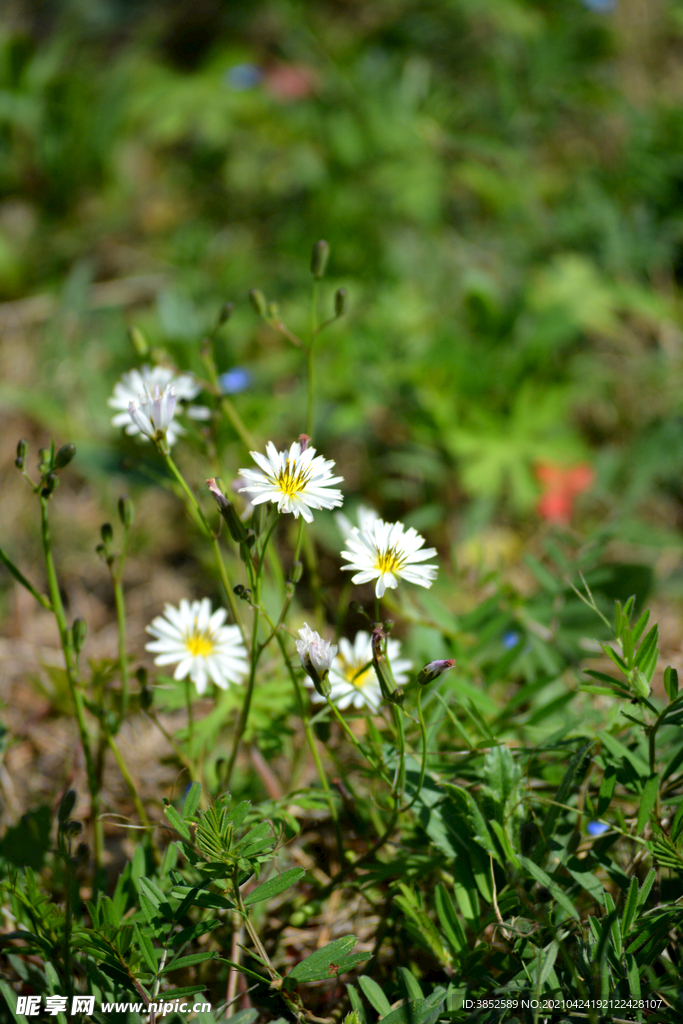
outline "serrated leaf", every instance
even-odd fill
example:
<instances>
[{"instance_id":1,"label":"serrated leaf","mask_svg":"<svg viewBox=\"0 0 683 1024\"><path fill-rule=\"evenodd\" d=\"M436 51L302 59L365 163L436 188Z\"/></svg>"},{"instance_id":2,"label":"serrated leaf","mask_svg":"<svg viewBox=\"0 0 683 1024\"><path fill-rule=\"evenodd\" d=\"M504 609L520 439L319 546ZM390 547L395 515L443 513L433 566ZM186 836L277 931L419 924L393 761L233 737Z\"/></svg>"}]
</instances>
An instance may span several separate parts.
<instances>
[{"instance_id":1,"label":"serrated leaf","mask_svg":"<svg viewBox=\"0 0 683 1024\"><path fill-rule=\"evenodd\" d=\"M280 875L269 880L259 886L243 898L244 905L248 906L263 900L269 899L277 895L296 883L306 874L304 868L293 868L284 872Z\"/></svg>"},{"instance_id":2,"label":"serrated leaf","mask_svg":"<svg viewBox=\"0 0 683 1024\"><path fill-rule=\"evenodd\" d=\"M380 986L372 979L366 976L362 976L357 980L364 994L373 1008L383 1017L392 1011L389 1001Z\"/></svg>"}]
</instances>

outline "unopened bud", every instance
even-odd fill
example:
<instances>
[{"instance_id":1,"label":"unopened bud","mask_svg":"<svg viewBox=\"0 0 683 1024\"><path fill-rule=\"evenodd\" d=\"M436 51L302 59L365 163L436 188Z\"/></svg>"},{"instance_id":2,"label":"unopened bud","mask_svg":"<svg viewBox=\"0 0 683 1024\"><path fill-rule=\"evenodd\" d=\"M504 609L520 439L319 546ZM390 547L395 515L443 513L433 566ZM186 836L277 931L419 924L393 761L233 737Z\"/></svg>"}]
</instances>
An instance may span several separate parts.
<instances>
[{"instance_id":1,"label":"unopened bud","mask_svg":"<svg viewBox=\"0 0 683 1024\"><path fill-rule=\"evenodd\" d=\"M73 643L76 654L79 654L85 641L87 634L87 624L84 618L78 617L73 621L72 631Z\"/></svg>"},{"instance_id":2,"label":"unopened bud","mask_svg":"<svg viewBox=\"0 0 683 1024\"><path fill-rule=\"evenodd\" d=\"M247 531L238 514L234 506L221 491L215 479L210 477L206 482L218 506L219 511L221 515L226 522L231 536L234 541L238 543L244 543L247 537Z\"/></svg>"},{"instance_id":3,"label":"unopened bud","mask_svg":"<svg viewBox=\"0 0 683 1024\"><path fill-rule=\"evenodd\" d=\"M429 663L422 668L418 675L417 679L418 685L427 685L439 676L454 667L455 663L454 659L448 659L444 660L436 660Z\"/></svg>"},{"instance_id":4,"label":"unopened bud","mask_svg":"<svg viewBox=\"0 0 683 1024\"><path fill-rule=\"evenodd\" d=\"M102 541L105 545L109 545L112 542L114 534L113 533L113 529L110 523L104 523L101 527L101 535Z\"/></svg>"},{"instance_id":5,"label":"unopened bud","mask_svg":"<svg viewBox=\"0 0 683 1024\"><path fill-rule=\"evenodd\" d=\"M230 318L233 312L234 307L232 302L225 302L222 306L218 318L218 324L219 326L227 322Z\"/></svg>"},{"instance_id":6,"label":"unopened bud","mask_svg":"<svg viewBox=\"0 0 683 1024\"><path fill-rule=\"evenodd\" d=\"M149 710L153 703L153 692L145 686L140 690L139 699L140 707L145 711Z\"/></svg>"},{"instance_id":7,"label":"unopened bud","mask_svg":"<svg viewBox=\"0 0 683 1024\"><path fill-rule=\"evenodd\" d=\"M129 497L123 494L118 501L118 512L120 520L125 529L130 528L133 518L133 506Z\"/></svg>"},{"instance_id":8,"label":"unopened bud","mask_svg":"<svg viewBox=\"0 0 683 1024\"><path fill-rule=\"evenodd\" d=\"M15 465L20 470L24 468L26 456L28 451L28 441L25 439L20 439L17 445L17 453L15 461Z\"/></svg>"},{"instance_id":9,"label":"unopened bud","mask_svg":"<svg viewBox=\"0 0 683 1024\"><path fill-rule=\"evenodd\" d=\"M51 472L45 477L41 493L42 498L49 498L55 489L59 484L59 479L56 473Z\"/></svg>"},{"instance_id":10,"label":"unopened bud","mask_svg":"<svg viewBox=\"0 0 683 1024\"><path fill-rule=\"evenodd\" d=\"M77 794L75 790L69 790L62 798L60 801L58 811L58 821L60 826L68 820L75 805L77 798Z\"/></svg>"},{"instance_id":11,"label":"unopened bud","mask_svg":"<svg viewBox=\"0 0 683 1024\"><path fill-rule=\"evenodd\" d=\"M83 830L83 826L82 823L73 819L69 819L63 824L62 829L63 832L70 837L74 837L81 834Z\"/></svg>"},{"instance_id":12,"label":"unopened bud","mask_svg":"<svg viewBox=\"0 0 683 1024\"><path fill-rule=\"evenodd\" d=\"M633 692L639 697L645 698L649 697L651 690L650 685L646 677L640 669L634 669L629 675L630 680Z\"/></svg>"},{"instance_id":13,"label":"unopened bud","mask_svg":"<svg viewBox=\"0 0 683 1024\"><path fill-rule=\"evenodd\" d=\"M54 469L61 469L67 466L73 459L76 453L75 444L69 443L59 449L55 456L54 463Z\"/></svg>"},{"instance_id":14,"label":"unopened bud","mask_svg":"<svg viewBox=\"0 0 683 1024\"><path fill-rule=\"evenodd\" d=\"M333 645L322 639L318 633L310 629L306 623L299 631L299 637L296 641L297 651L302 667L311 680L317 692L322 696L328 698L331 693L331 685L329 681L329 670L338 650L337 645Z\"/></svg>"},{"instance_id":15,"label":"unopened bud","mask_svg":"<svg viewBox=\"0 0 683 1024\"><path fill-rule=\"evenodd\" d=\"M46 471L50 468L51 462L51 448L44 447L39 449L38 456L39 454L39 461L38 468L41 473Z\"/></svg>"},{"instance_id":16,"label":"unopened bud","mask_svg":"<svg viewBox=\"0 0 683 1024\"><path fill-rule=\"evenodd\" d=\"M267 305L267 314L269 318L274 320L279 318L279 307L278 303L274 301L270 301Z\"/></svg>"},{"instance_id":17,"label":"unopened bud","mask_svg":"<svg viewBox=\"0 0 683 1024\"><path fill-rule=\"evenodd\" d=\"M128 331L128 337L136 352L141 358L147 358L149 351L148 343L142 331L137 327L131 326Z\"/></svg>"},{"instance_id":18,"label":"unopened bud","mask_svg":"<svg viewBox=\"0 0 683 1024\"><path fill-rule=\"evenodd\" d=\"M370 617L367 612L362 605L358 600L352 600L349 604L349 611L353 613L361 616L370 622Z\"/></svg>"},{"instance_id":19,"label":"unopened bud","mask_svg":"<svg viewBox=\"0 0 683 1024\"><path fill-rule=\"evenodd\" d=\"M107 550L104 544L101 543L96 546L95 550L99 557L105 562L107 561Z\"/></svg>"},{"instance_id":20,"label":"unopened bud","mask_svg":"<svg viewBox=\"0 0 683 1024\"><path fill-rule=\"evenodd\" d=\"M303 565L301 561L298 560L293 562L290 572L289 577L289 582L294 584L298 583L301 579L303 571Z\"/></svg>"},{"instance_id":21,"label":"unopened bud","mask_svg":"<svg viewBox=\"0 0 683 1024\"><path fill-rule=\"evenodd\" d=\"M329 244L324 240L319 240L313 247L311 261L311 273L314 279L321 279L324 275L327 262L329 255Z\"/></svg>"},{"instance_id":22,"label":"unopened bud","mask_svg":"<svg viewBox=\"0 0 683 1024\"><path fill-rule=\"evenodd\" d=\"M302 453L306 451L307 448L311 441L311 437L304 433L300 434L298 439Z\"/></svg>"},{"instance_id":23,"label":"unopened bud","mask_svg":"<svg viewBox=\"0 0 683 1024\"><path fill-rule=\"evenodd\" d=\"M251 289L249 293L249 297L251 304L255 311L259 316L266 317L267 313L267 308L265 296L263 294L259 289Z\"/></svg>"},{"instance_id":24,"label":"unopened bud","mask_svg":"<svg viewBox=\"0 0 683 1024\"><path fill-rule=\"evenodd\" d=\"M346 309L347 293L346 288L340 288L335 292L334 306L335 316L340 317L344 314Z\"/></svg>"}]
</instances>

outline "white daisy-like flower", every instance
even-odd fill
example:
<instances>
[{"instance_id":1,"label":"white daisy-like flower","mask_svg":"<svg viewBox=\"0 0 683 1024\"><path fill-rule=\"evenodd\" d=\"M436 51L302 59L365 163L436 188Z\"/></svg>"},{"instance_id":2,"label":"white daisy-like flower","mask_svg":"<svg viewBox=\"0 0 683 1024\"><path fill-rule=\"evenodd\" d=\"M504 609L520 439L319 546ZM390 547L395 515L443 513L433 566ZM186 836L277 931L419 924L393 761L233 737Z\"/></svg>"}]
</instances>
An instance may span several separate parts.
<instances>
[{"instance_id":1,"label":"white daisy-like flower","mask_svg":"<svg viewBox=\"0 0 683 1024\"><path fill-rule=\"evenodd\" d=\"M342 710L352 706L358 708L368 707L375 712L383 700L378 680L372 664L372 652L371 635L364 631L358 631L352 644L347 638L339 638L339 653L333 661L329 671L330 699ZM387 639L387 654L395 681L399 686L408 682L408 673L412 666L412 662L400 657L401 644L397 640ZM317 693L312 693L312 699L319 703L325 699Z\"/></svg>"},{"instance_id":2,"label":"white daisy-like flower","mask_svg":"<svg viewBox=\"0 0 683 1024\"><path fill-rule=\"evenodd\" d=\"M351 563L343 566L342 570L357 570L351 582L360 584L376 579L376 596L381 599L387 588L397 588L399 578L429 588L437 574L437 566L419 564L437 555L436 548L422 549L426 540L413 528L406 529L402 522L388 523L377 517L373 522L368 522L363 530L354 527L346 540L347 550L342 551L342 557Z\"/></svg>"},{"instance_id":3,"label":"white daisy-like flower","mask_svg":"<svg viewBox=\"0 0 683 1024\"><path fill-rule=\"evenodd\" d=\"M242 641L240 630L236 625L223 625L228 613L222 607L212 613L211 600L205 598L200 601L181 600L179 609L167 603L163 616L157 616L146 630L157 639L147 644L146 649L156 653L155 664L162 666L178 662L173 678L181 680L188 676L195 684L200 695L204 693L210 680L224 690L231 683L240 683L248 670L247 652Z\"/></svg>"},{"instance_id":4,"label":"white daisy-like flower","mask_svg":"<svg viewBox=\"0 0 683 1024\"><path fill-rule=\"evenodd\" d=\"M324 699L325 695L330 692L327 680L331 665L338 651L338 647L323 639L305 623L299 631L299 637L296 641L297 650L302 667L315 687L318 694Z\"/></svg>"},{"instance_id":5,"label":"white daisy-like flower","mask_svg":"<svg viewBox=\"0 0 683 1024\"><path fill-rule=\"evenodd\" d=\"M240 490L248 492L253 506L268 501L277 503L279 512L292 513L296 518L300 515L308 522L314 521L311 509L330 509L343 505L342 491L331 486L344 480L342 476L332 476L331 470L335 463L315 454L316 448L306 446L302 451L302 444L294 442L288 451L278 452L272 442L268 442L265 456L257 452L249 452L263 472L247 469L238 469L245 483Z\"/></svg>"},{"instance_id":6,"label":"white daisy-like flower","mask_svg":"<svg viewBox=\"0 0 683 1024\"><path fill-rule=\"evenodd\" d=\"M124 426L126 434L147 436L131 416L130 411L130 403L138 403L141 396L147 394L152 395L157 385L161 391L169 387L175 388L176 398L178 402L189 402L200 392L200 386L192 373L177 373L169 367L157 365L152 367L146 364L139 369L134 369L124 374L119 382L115 385L113 394L108 400L108 405L118 411L112 419L112 425L117 427ZM169 422L166 432L167 445L172 446L185 431L182 426L175 418ZM203 406L189 405L185 410L191 419L205 420L211 416L210 410Z\"/></svg>"},{"instance_id":7,"label":"white daisy-like flower","mask_svg":"<svg viewBox=\"0 0 683 1024\"><path fill-rule=\"evenodd\" d=\"M358 523L358 528L361 533L371 529L374 524L380 517L374 510L362 504L358 506L356 514ZM356 528L346 515L341 512L337 512L334 517L338 527L345 539L348 539Z\"/></svg>"}]
</instances>

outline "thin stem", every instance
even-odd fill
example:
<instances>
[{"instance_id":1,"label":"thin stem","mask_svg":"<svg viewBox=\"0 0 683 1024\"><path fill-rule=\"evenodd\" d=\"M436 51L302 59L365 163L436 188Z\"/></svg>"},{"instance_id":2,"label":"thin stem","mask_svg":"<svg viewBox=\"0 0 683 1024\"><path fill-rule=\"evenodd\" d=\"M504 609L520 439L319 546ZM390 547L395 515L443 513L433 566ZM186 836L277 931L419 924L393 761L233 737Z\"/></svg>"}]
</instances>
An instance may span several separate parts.
<instances>
[{"instance_id":1,"label":"thin stem","mask_svg":"<svg viewBox=\"0 0 683 1024\"><path fill-rule=\"evenodd\" d=\"M113 736L107 728L105 735L109 746L114 756L122 776L132 797L138 816L143 825L149 827L150 823L134 782L123 759L117 744Z\"/></svg>"},{"instance_id":2,"label":"thin stem","mask_svg":"<svg viewBox=\"0 0 683 1024\"><path fill-rule=\"evenodd\" d=\"M195 767L192 762L182 750L178 747L173 738L164 727L159 720L156 714L152 710L148 710L144 713L152 720L169 744L170 747L189 773L192 781L198 781L196 774Z\"/></svg>"},{"instance_id":3,"label":"thin stem","mask_svg":"<svg viewBox=\"0 0 683 1024\"><path fill-rule=\"evenodd\" d=\"M427 732L422 705L422 688L419 686L417 697L417 708L423 749L418 784L415 794L412 799L408 804L401 808L402 813L412 808L419 796L423 785L426 772L427 758L427 747L428 743Z\"/></svg>"},{"instance_id":4,"label":"thin stem","mask_svg":"<svg viewBox=\"0 0 683 1024\"><path fill-rule=\"evenodd\" d=\"M86 764L86 771L90 795L94 837L93 852L96 870L101 867L102 845L102 832L99 820L99 791L97 783L97 775L91 749L85 717L83 699L74 668L74 654L60 592L58 580L52 552L47 503L47 499L40 496L41 516L41 535L51 603L57 624L64 657L67 679L75 710L79 734Z\"/></svg>"},{"instance_id":5,"label":"thin stem","mask_svg":"<svg viewBox=\"0 0 683 1024\"><path fill-rule=\"evenodd\" d=\"M118 722L118 728L126 717L129 698L129 682L127 652L125 604L121 575L124 558L127 535L127 530L124 535L124 541L116 574L112 574L115 601L118 636L118 649L121 678L121 707Z\"/></svg>"},{"instance_id":6,"label":"thin stem","mask_svg":"<svg viewBox=\"0 0 683 1024\"><path fill-rule=\"evenodd\" d=\"M382 779L387 785L392 786L391 780L386 774L382 765L374 761L364 749L348 725L344 717L334 703L327 697L328 704L347 737L373 769Z\"/></svg>"},{"instance_id":7,"label":"thin stem","mask_svg":"<svg viewBox=\"0 0 683 1024\"><path fill-rule=\"evenodd\" d=\"M310 336L307 353L308 396L307 407L306 432L312 438L314 429L315 387L315 347L317 328L317 311L318 281L314 277L312 285L310 324Z\"/></svg>"},{"instance_id":8,"label":"thin stem","mask_svg":"<svg viewBox=\"0 0 683 1024\"><path fill-rule=\"evenodd\" d=\"M194 720L192 704L191 683L190 678L185 678L185 693L186 705L188 716L188 747L190 759L194 761Z\"/></svg>"}]
</instances>

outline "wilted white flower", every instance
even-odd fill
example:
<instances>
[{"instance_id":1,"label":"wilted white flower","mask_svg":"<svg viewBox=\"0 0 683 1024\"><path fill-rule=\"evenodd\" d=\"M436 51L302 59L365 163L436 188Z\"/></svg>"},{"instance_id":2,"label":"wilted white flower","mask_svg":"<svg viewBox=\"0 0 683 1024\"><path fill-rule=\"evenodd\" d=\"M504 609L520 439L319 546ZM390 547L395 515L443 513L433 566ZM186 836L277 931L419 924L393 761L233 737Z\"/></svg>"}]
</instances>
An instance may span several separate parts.
<instances>
[{"instance_id":1,"label":"wilted white flower","mask_svg":"<svg viewBox=\"0 0 683 1024\"><path fill-rule=\"evenodd\" d=\"M436 549L432 548L421 550L426 540L413 528L406 529L402 522L388 523L379 518L365 524L363 529L353 528L346 540L347 550L342 551L342 556L351 564L343 566L343 570L357 570L352 582L360 584L377 578L376 595L380 599L388 588L397 588L399 578L429 588L437 574L437 566L419 564L437 555Z\"/></svg>"},{"instance_id":2,"label":"wilted white flower","mask_svg":"<svg viewBox=\"0 0 683 1024\"><path fill-rule=\"evenodd\" d=\"M445 659L441 660L435 660L425 665L420 671L417 678L418 685L427 685L444 673L454 667L455 663L455 659Z\"/></svg>"},{"instance_id":3,"label":"wilted white flower","mask_svg":"<svg viewBox=\"0 0 683 1024\"><path fill-rule=\"evenodd\" d=\"M177 396L174 386L170 385L162 390L156 384L152 393L146 386L144 392L139 395L137 401L131 401L129 405L129 415L132 422L141 434L155 441L160 441L166 438L172 423L177 400Z\"/></svg>"},{"instance_id":4,"label":"wilted white flower","mask_svg":"<svg viewBox=\"0 0 683 1024\"><path fill-rule=\"evenodd\" d=\"M291 513L297 518L300 514L308 523L313 520L311 509L329 509L343 505L343 497L341 491L331 486L342 481L344 477L332 476L331 472L334 462L315 455L316 449L312 447L303 447L300 442L294 442L288 451L278 452L272 442L268 442L265 456L257 452L250 452L251 456L263 472L247 469L238 470L246 485L239 490L248 492L253 505L269 501L277 503L279 512Z\"/></svg>"},{"instance_id":5,"label":"wilted white flower","mask_svg":"<svg viewBox=\"0 0 683 1024\"><path fill-rule=\"evenodd\" d=\"M317 692L323 700L329 693L329 684L327 679L333 659L337 653L338 647L322 639L316 631L311 630L306 622L303 627L298 630L300 639L296 640L296 646L302 667L313 683Z\"/></svg>"},{"instance_id":6,"label":"wilted white flower","mask_svg":"<svg viewBox=\"0 0 683 1024\"><path fill-rule=\"evenodd\" d=\"M181 600L179 609L167 603L163 616L157 616L146 630L157 639L147 644L145 649L158 653L154 663L161 666L178 663L173 677L179 681L188 676L195 684L200 695L204 693L210 680L223 689L227 689L229 683L240 683L248 670L247 654L238 626L223 624L228 614L223 607L212 613L211 601L206 598L200 601Z\"/></svg>"},{"instance_id":7,"label":"wilted white flower","mask_svg":"<svg viewBox=\"0 0 683 1024\"><path fill-rule=\"evenodd\" d=\"M182 402L189 402L200 392L200 386L192 373L177 373L169 367L157 365L152 367L146 364L139 369L134 369L124 374L119 382L115 385L113 394L108 400L108 405L118 411L112 420L112 425L124 427L127 434L148 436L132 418L129 410L131 403L139 403L140 397L146 394L152 395L157 385L162 393L168 387L174 387L177 401ZM172 446L185 431L177 419L171 419L166 430L167 445ZM203 406L189 405L185 409L189 418L203 420L211 416L210 410Z\"/></svg>"},{"instance_id":8,"label":"wilted white flower","mask_svg":"<svg viewBox=\"0 0 683 1024\"><path fill-rule=\"evenodd\" d=\"M372 652L371 635L364 631L358 631L352 644L347 638L339 638L339 654L334 658L329 673L330 699L342 710L351 706L358 708L368 707L374 711L378 709L382 700L382 696L378 680L372 664ZM412 661L400 658L401 643L390 638L387 642L387 654L396 684L401 685L408 682L407 672L412 668ZM312 700L319 701L325 699L313 693Z\"/></svg>"}]
</instances>

